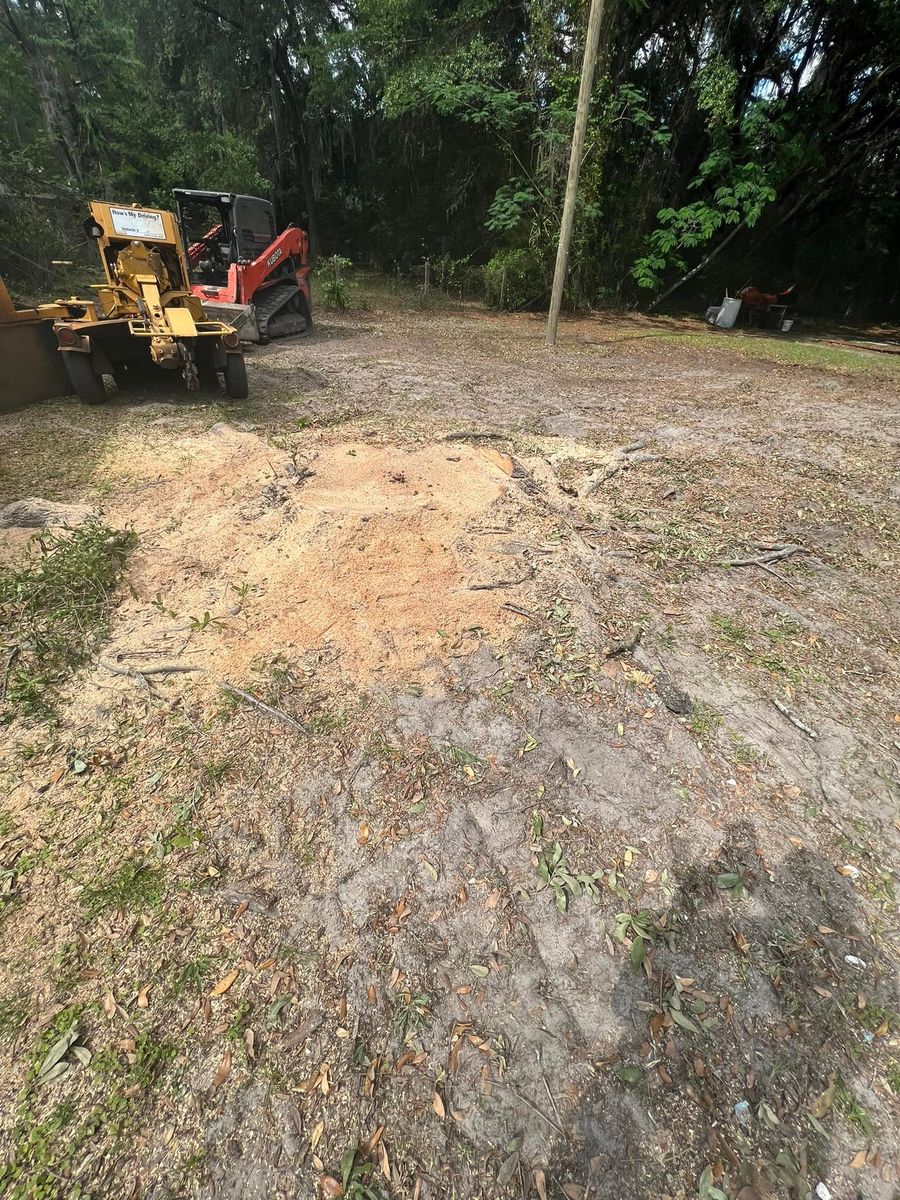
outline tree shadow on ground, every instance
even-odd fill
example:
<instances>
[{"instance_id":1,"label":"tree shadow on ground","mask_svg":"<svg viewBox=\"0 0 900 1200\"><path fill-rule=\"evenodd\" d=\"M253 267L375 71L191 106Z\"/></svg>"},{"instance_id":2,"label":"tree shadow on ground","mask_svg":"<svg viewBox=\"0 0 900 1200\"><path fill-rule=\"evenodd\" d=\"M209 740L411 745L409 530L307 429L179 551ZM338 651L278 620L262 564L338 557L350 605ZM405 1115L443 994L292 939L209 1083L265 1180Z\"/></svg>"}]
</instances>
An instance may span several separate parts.
<instances>
[{"instance_id":1,"label":"tree shadow on ground","mask_svg":"<svg viewBox=\"0 0 900 1200\"><path fill-rule=\"evenodd\" d=\"M598 1079L584 1092L568 1125L569 1138L551 1145L545 1174L575 1200L642 1200L647 1197L700 1195L705 1200L754 1200L777 1195L804 1200L823 1182L835 1197L856 1196L859 1170L848 1170L852 1158L864 1151L866 1196L894 1194L877 1149L878 1128L891 1106L884 1080L875 1081L887 1064L893 977L853 884L836 873L834 865L798 844L771 870L757 853L753 828L742 822L728 829L718 861L683 870L667 924L674 931L669 949L660 934L648 954L642 998L635 1012L633 967L626 965L615 994L622 1021L634 1028L597 1067Z\"/></svg>"}]
</instances>

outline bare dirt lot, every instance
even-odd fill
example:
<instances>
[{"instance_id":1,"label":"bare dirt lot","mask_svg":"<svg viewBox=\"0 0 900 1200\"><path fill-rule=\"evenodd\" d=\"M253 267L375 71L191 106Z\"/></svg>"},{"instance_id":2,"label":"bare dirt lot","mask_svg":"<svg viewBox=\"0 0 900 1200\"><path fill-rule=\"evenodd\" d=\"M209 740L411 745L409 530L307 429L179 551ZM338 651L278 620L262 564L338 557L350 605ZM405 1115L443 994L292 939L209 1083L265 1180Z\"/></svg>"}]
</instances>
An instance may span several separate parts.
<instances>
[{"instance_id":1,"label":"bare dirt lot","mask_svg":"<svg viewBox=\"0 0 900 1200\"><path fill-rule=\"evenodd\" d=\"M898 359L745 336L716 338L685 322L614 318L565 323L559 352L546 354L540 320L452 308L420 311L375 294L365 309L323 317L313 336L257 349L248 357L251 401L180 397L159 384L93 409L62 401L6 416L0 492L3 738L0 890L0 1193L21 1200L53 1198L514 1197L620 1200L896 1197L900 1173L897 874L900 707L897 685Z\"/></svg>"}]
</instances>

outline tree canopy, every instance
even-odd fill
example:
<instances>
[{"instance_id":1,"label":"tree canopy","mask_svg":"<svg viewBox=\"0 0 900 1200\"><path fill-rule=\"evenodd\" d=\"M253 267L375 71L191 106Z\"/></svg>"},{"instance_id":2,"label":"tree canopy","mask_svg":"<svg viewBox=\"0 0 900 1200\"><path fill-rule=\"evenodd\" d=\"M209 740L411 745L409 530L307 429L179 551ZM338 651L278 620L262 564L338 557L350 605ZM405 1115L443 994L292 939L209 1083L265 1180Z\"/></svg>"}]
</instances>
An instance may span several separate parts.
<instances>
[{"instance_id":1,"label":"tree canopy","mask_svg":"<svg viewBox=\"0 0 900 1200\"><path fill-rule=\"evenodd\" d=\"M68 253L79 240L76 217L89 195L167 206L173 186L212 187L272 196L281 216L307 227L314 249L386 266L407 266L427 256L488 264L487 285L502 266L511 304L542 304L547 295L561 208L587 4L527 0L153 0L0 0L0 73L7 102L0 130L0 270L21 277ZM900 310L900 6L889 0L608 0L581 182L567 299L570 304L653 303L688 276L671 303L692 303L726 285L798 286L809 310L886 319Z\"/></svg>"}]
</instances>

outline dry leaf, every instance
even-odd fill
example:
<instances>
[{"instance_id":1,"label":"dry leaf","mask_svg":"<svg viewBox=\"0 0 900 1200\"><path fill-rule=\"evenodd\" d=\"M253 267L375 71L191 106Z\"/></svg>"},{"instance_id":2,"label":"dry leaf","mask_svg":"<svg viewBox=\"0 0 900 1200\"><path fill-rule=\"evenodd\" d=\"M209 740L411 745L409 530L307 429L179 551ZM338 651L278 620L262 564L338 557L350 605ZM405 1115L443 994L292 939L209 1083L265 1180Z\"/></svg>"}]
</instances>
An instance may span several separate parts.
<instances>
[{"instance_id":1,"label":"dry leaf","mask_svg":"<svg viewBox=\"0 0 900 1200\"><path fill-rule=\"evenodd\" d=\"M324 1134L325 1126L324 1121L319 1121L313 1129L310 1139L310 1147L311 1151L315 1151L318 1144Z\"/></svg>"},{"instance_id":2,"label":"dry leaf","mask_svg":"<svg viewBox=\"0 0 900 1200\"><path fill-rule=\"evenodd\" d=\"M366 1141L360 1144L359 1151L365 1157L371 1156L374 1150L379 1143L385 1131L385 1125L381 1124L375 1131Z\"/></svg>"},{"instance_id":3,"label":"dry leaf","mask_svg":"<svg viewBox=\"0 0 900 1200\"><path fill-rule=\"evenodd\" d=\"M103 1002L103 1010L106 1016L111 1019L115 1016L117 1006L114 995L112 991L108 991L104 997Z\"/></svg>"},{"instance_id":4,"label":"dry leaf","mask_svg":"<svg viewBox=\"0 0 900 1200\"><path fill-rule=\"evenodd\" d=\"M146 1009L149 1008L149 1002L148 993L150 984L139 990L137 998L137 1006L142 1009Z\"/></svg>"},{"instance_id":5,"label":"dry leaf","mask_svg":"<svg viewBox=\"0 0 900 1200\"><path fill-rule=\"evenodd\" d=\"M368 1001L371 1005L375 1005L377 1002L377 993L374 985L370 984L367 990L367 997Z\"/></svg>"},{"instance_id":6,"label":"dry leaf","mask_svg":"<svg viewBox=\"0 0 900 1200\"><path fill-rule=\"evenodd\" d=\"M446 1113L444 1103L439 1093L435 1091L432 1104L433 1111L441 1119L445 1119Z\"/></svg>"},{"instance_id":7,"label":"dry leaf","mask_svg":"<svg viewBox=\"0 0 900 1200\"><path fill-rule=\"evenodd\" d=\"M323 1176L320 1180L320 1188L322 1196L330 1200L343 1196L343 1188L340 1182L332 1176Z\"/></svg>"},{"instance_id":8,"label":"dry leaf","mask_svg":"<svg viewBox=\"0 0 900 1200\"><path fill-rule=\"evenodd\" d=\"M212 989L209 994L212 997L217 997L222 995L230 989L239 976L239 971L235 969L231 971L218 982Z\"/></svg>"},{"instance_id":9,"label":"dry leaf","mask_svg":"<svg viewBox=\"0 0 900 1200\"><path fill-rule=\"evenodd\" d=\"M532 1173L532 1180L534 1188L540 1200L547 1200L547 1196L546 1177L545 1172L541 1169L535 1169Z\"/></svg>"},{"instance_id":10,"label":"dry leaf","mask_svg":"<svg viewBox=\"0 0 900 1200\"><path fill-rule=\"evenodd\" d=\"M247 1028L244 1032L244 1042L247 1055L249 1059L255 1060L255 1034L252 1028Z\"/></svg>"},{"instance_id":11,"label":"dry leaf","mask_svg":"<svg viewBox=\"0 0 900 1200\"><path fill-rule=\"evenodd\" d=\"M362 822L359 826L358 839L358 844L362 846L366 845L370 838L370 827L366 822Z\"/></svg>"},{"instance_id":12,"label":"dry leaf","mask_svg":"<svg viewBox=\"0 0 900 1200\"><path fill-rule=\"evenodd\" d=\"M864 1168L866 1165L866 1150L861 1150L855 1155L850 1164L850 1168L858 1170Z\"/></svg>"},{"instance_id":13,"label":"dry leaf","mask_svg":"<svg viewBox=\"0 0 900 1200\"><path fill-rule=\"evenodd\" d=\"M834 1100L835 1086L833 1081L829 1087L810 1103L809 1111L814 1118L819 1119L826 1115L831 1108Z\"/></svg>"},{"instance_id":14,"label":"dry leaf","mask_svg":"<svg viewBox=\"0 0 900 1200\"><path fill-rule=\"evenodd\" d=\"M214 1078L214 1086L218 1088L223 1085L230 1073L232 1062L232 1057L230 1049L225 1051L222 1062Z\"/></svg>"},{"instance_id":15,"label":"dry leaf","mask_svg":"<svg viewBox=\"0 0 900 1200\"><path fill-rule=\"evenodd\" d=\"M573 1183L567 1183L562 1186L562 1191L567 1200L583 1200L585 1193L585 1189L580 1185Z\"/></svg>"}]
</instances>

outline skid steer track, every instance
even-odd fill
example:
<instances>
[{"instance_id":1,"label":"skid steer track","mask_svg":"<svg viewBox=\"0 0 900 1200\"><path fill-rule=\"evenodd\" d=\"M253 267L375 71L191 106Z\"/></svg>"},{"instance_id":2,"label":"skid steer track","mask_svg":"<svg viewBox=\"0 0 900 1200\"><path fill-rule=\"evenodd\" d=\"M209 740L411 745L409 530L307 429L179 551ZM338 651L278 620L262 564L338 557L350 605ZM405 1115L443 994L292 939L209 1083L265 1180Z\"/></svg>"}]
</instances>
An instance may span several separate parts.
<instances>
[{"instance_id":1,"label":"skid steer track","mask_svg":"<svg viewBox=\"0 0 900 1200\"><path fill-rule=\"evenodd\" d=\"M311 321L305 295L293 280L287 280L273 285L257 295L254 299L254 304L259 335L261 341L307 332L311 329Z\"/></svg>"}]
</instances>

